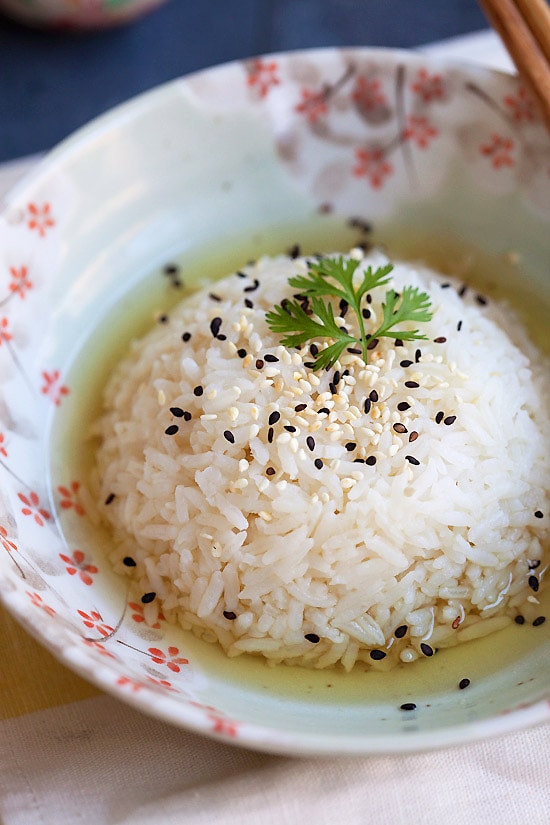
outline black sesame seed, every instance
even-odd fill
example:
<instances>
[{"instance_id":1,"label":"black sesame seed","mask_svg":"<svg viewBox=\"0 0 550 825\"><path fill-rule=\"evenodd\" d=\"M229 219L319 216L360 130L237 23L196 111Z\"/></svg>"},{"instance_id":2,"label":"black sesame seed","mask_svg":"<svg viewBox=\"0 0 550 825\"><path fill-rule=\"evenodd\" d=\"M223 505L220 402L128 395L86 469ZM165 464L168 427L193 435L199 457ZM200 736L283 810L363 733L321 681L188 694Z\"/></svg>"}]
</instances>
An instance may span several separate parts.
<instances>
[{"instance_id":1,"label":"black sesame seed","mask_svg":"<svg viewBox=\"0 0 550 825\"><path fill-rule=\"evenodd\" d=\"M216 316L218 317L213 318L210 324L210 329L213 336L215 339L218 335L221 327L222 321L222 317Z\"/></svg>"},{"instance_id":2,"label":"black sesame seed","mask_svg":"<svg viewBox=\"0 0 550 825\"><path fill-rule=\"evenodd\" d=\"M191 333L189 332L184 332L181 337L184 342L188 342L191 338Z\"/></svg>"},{"instance_id":3,"label":"black sesame seed","mask_svg":"<svg viewBox=\"0 0 550 825\"><path fill-rule=\"evenodd\" d=\"M398 338L396 338L394 342L394 346L397 347L403 347L404 345L403 340Z\"/></svg>"},{"instance_id":4,"label":"black sesame seed","mask_svg":"<svg viewBox=\"0 0 550 825\"><path fill-rule=\"evenodd\" d=\"M450 283L446 282L447 283L443 283L439 286L443 289L448 288L451 286Z\"/></svg>"},{"instance_id":5,"label":"black sesame seed","mask_svg":"<svg viewBox=\"0 0 550 825\"><path fill-rule=\"evenodd\" d=\"M123 564L128 567L134 567L136 566L136 562L132 557L128 556L127 556L123 558Z\"/></svg>"},{"instance_id":6,"label":"black sesame seed","mask_svg":"<svg viewBox=\"0 0 550 825\"><path fill-rule=\"evenodd\" d=\"M109 505L113 502L116 497L117 496L113 493L110 493L105 500L104 504L108 506Z\"/></svg>"},{"instance_id":7,"label":"black sesame seed","mask_svg":"<svg viewBox=\"0 0 550 825\"><path fill-rule=\"evenodd\" d=\"M409 703L405 703L400 706L400 709L404 711L412 711L416 710L416 704L411 702L407 702Z\"/></svg>"},{"instance_id":8,"label":"black sesame seed","mask_svg":"<svg viewBox=\"0 0 550 825\"><path fill-rule=\"evenodd\" d=\"M336 370L333 377L333 382L335 386L337 386L341 379L341 374L339 370Z\"/></svg>"},{"instance_id":9,"label":"black sesame seed","mask_svg":"<svg viewBox=\"0 0 550 825\"><path fill-rule=\"evenodd\" d=\"M370 351L373 350L377 347L379 343L379 339L375 338L374 338L369 341L369 342L366 349Z\"/></svg>"},{"instance_id":10,"label":"black sesame seed","mask_svg":"<svg viewBox=\"0 0 550 825\"><path fill-rule=\"evenodd\" d=\"M468 288L467 285L463 285L458 291L459 298L460 297L464 297L464 296L466 293Z\"/></svg>"},{"instance_id":11,"label":"black sesame seed","mask_svg":"<svg viewBox=\"0 0 550 825\"><path fill-rule=\"evenodd\" d=\"M439 424L442 422L445 415L444 411L438 411L438 412L435 417L435 421L438 425Z\"/></svg>"},{"instance_id":12,"label":"black sesame seed","mask_svg":"<svg viewBox=\"0 0 550 825\"><path fill-rule=\"evenodd\" d=\"M233 444L235 443L235 439L234 435L231 431L227 430L225 430L223 434L225 439L230 443Z\"/></svg>"},{"instance_id":13,"label":"black sesame seed","mask_svg":"<svg viewBox=\"0 0 550 825\"><path fill-rule=\"evenodd\" d=\"M241 359L246 357L247 353L246 349L242 348L240 348L237 350L237 354Z\"/></svg>"},{"instance_id":14,"label":"black sesame seed","mask_svg":"<svg viewBox=\"0 0 550 825\"><path fill-rule=\"evenodd\" d=\"M366 302L369 304L373 303L372 302L372 295L369 293L367 293L366 296Z\"/></svg>"},{"instance_id":15,"label":"black sesame seed","mask_svg":"<svg viewBox=\"0 0 550 825\"><path fill-rule=\"evenodd\" d=\"M537 510L534 512L534 516L539 519L542 519L543 517L543 512L539 510Z\"/></svg>"},{"instance_id":16,"label":"black sesame seed","mask_svg":"<svg viewBox=\"0 0 550 825\"><path fill-rule=\"evenodd\" d=\"M463 321L461 320L459 320L457 324L457 331L461 331L462 325L463 325Z\"/></svg>"},{"instance_id":17,"label":"black sesame seed","mask_svg":"<svg viewBox=\"0 0 550 825\"><path fill-rule=\"evenodd\" d=\"M375 403L379 401L379 396L376 390L374 389L369 393L369 397L371 401L371 402Z\"/></svg>"},{"instance_id":18,"label":"black sesame seed","mask_svg":"<svg viewBox=\"0 0 550 825\"><path fill-rule=\"evenodd\" d=\"M248 276L245 272L241 271L237 271L236 274L239 278L247 278Z\"/></svg>"},{"instance_id":19,"label":"black sesame seed","mask_svg":"<svg viewBox=\"0 0 550 825\"><path fill-rule=\"evenodd\" d=\"M318 353L319 351L318 346L314 343L312 343L309 348L310 352L311 355L315 357Z\"/></svg>"},{"instance_id":20,"label":"black sesame seed","mask_svg":"<svg viewBox=\"0 0 550 825\"><path fill-rule=\"evenodd\" d=\"M281 416L279 411L274 411L269 415L268 424L272 425L278 422Z\"/></svg>"},{"instance_id":21,"label":"black sesame seed","mask_svg":"<svg viewBox=\"0 0 550 825\"><path fill-rule=\"evenodd\" d=\"M374 649L370 651L370 657L374 660L381 660L385 658L386 657L386 653L382 650L378 649Z\"/></svg>"},{"instance_id":22,"label":"black sesame seed","mask_svg":"<svg viewBox=\"0 0 550 825\"><path fill-rule=\"evenodd\" d=\"M365 459L365 464L370 465L368 466L373 466L376 464L377 460L375 456L370 456Z\"/></svg>"},{"instance_id":23,"label":"black sesame seed","mask_svg":"<svg viewBox=\"0 0 550 825\"><path fill-rule=\"evenodd\" d=\"M349 307L349 303L344 299L341 299L339 303L340 316L345 318L345 315Z\"/></svg>"},{"instance_id":24,"label":"black sesame seed","mask_svg":"<svg viewBox=\"0 0 550 825\"><path fill-rule=\"evenodd\" d=\"M415 354L415 361L417 364L420 360L422 356L421 350L420 349L416 349Z\"/></svg>"},{"instance_id":25,"label":"black sesame seed","mask_svg":"<svg viewBox=\"0 0 550 825\"><path fill-rule=\"evenodd\" d=\"M354 348L350 347L352 348L347 348L347 352L351 354L356 354L360 355L362 354L362 350L358 348Z\"/></svg>"},{"instance_id":26,"label":"black sesame seed","mask_svg":"<svg viewBox=\"0 0 550 825\"><path fill-rule=\"evenodd\" d=\"M446 417L445 416L443 423L448 426L452 425L456 420L456 415L451 415Z\"/></svg>"},{"instance_id":27,"label":"black sesame seed","mask_svg":"<svg viewBox=\"0 0 550 825\"><path fill-rule=\"evenodd\" d=\"M204 389L201 385L196 385L193 390L193 394L197 397L199 397L203 395Z\"/></svg>"},{"instance_id":28,"label":"black sesame seed","mask_svg":"<svg viewBox=\"0 0 550 825\"><path fill-rule=\"evenodd\" d=\"M258 279L254 279L253 284L245 288L243 292L248 293L255 291L259 287L259 283Z\"/></svg>"},{"instance_id":29,"label":"black sesame seed","mask_svg":"<svg viewBox=\"0 0 550 825\"><path fill-rule=\"evenodd\" d=\"M292 425L284 425L284 429L289 432L294 433L296 432L296 427Z\"/></svg>"},{"instance_id":30,"label":"black sesame seed","mask_svg":"<svg viewBox=\"0 0 550 825\"><path fill-rule=\"evenodd\" d=\"M221 302L221 300L222 300L220 296L214 293L209 293L209 298L214 301L217 302Z\"/></svg>"},{"instance_id":31,"label":"black sesame seed","mask_svg":"<svg viewBox=\"0 0 550 825\"><path fill-rule=\"evenodd\" d=\"M329 389L332 395L336 395L338 391L336 385L333 383L335 382L330 382L329 385Z\"/></svg>"},{"instance_id":32,"label":"black sesame seed","mask_svg":"<svg viewBox=\"0 0 550 825\"><path fill-rule=\"evenodd\" d=\"M314 460L314 463L315 467L320 470L324 466L323 463L322 459L318 458Z\"/></svg>"},{"instance_id":33,"label":"black sesame seed","mask_svg":"<svg viewBox=\"0 0 550 825\"><path fill-rule=\"evenodd\" d=\"M521 615L517 615L514 620L516 624L521 625L523 625L525 622L525 618Z\"/></svg>"},{"instance_id":34,"label":"black sesame seed","mask_svg":"<svg viewBox=\"0 0 550 825\"><path fill-rule=\"evenodd\" d=\"M236 612L224 610L223 613L224 618L231 621L236 620L237 616Z\"/></svg>"},{"instance_id":35,"label":"black sesame seed","mask_svg":"<svg viewBox=\"0 0 550 825\"><path fill-rule=\"evenodd\" d=\"M312 633L306 633L304 636L305 639L311 643L316 644L320 642L320 638L318 634Z\"/></svg>"},{"instance_id":36,"label":"black sesame seed","mask_svg":"<svg viewBox=\"0 0 550 825\"><path fill-rule=\"evenodd\" d=\"M409 435L409 443L411 443L417 440L419 436L419 433L416 431L412 431Z\"/></svg>"},{"instance_id":37,"label":"black sesame seed","mask_svg":"<svg viewBox=\"0 0 550 825\"><path fill-rule=\"evenodd\" d=\"M345 449L349 452L350 452L356 449L357 445L355 442L347 442L345 445Z\"/></svg>"},{"instance_id":38,"label":"black sesame seed","mask_svg":"<svg viewBox=\"0 0 550 825\"><path fill-rule=\"evenodd\" d=\"M184 416L184 412L181 408L177 407L169 407L170 411L173 416L178 417L182 417Z\"/></svg>"},{"instance_id":39,"label":"black sesame seed","mask_svg":"<svg viewBox=\"0 0 550 825\"><path fill-rule=\"evenodd\" d=\"M440 344L445 343L447 340L448 339L444 336L439 336L434 339L434 341L435 343Z\"/></svg>"},{"instance_id":40,"label":"black sesame seed","mask_svg":"<svg viewBox=\"0 0 550 825\"><path fill-rule=\"evenodd\" d=\"M318 410L318 414L324 413L329 415L330 411L327 407L323 407Z\"/></svg>"},{"instance_id":41,"label":"black sesame seed","mask_svg":"<svg viewBox=\"0 0 550 825\"><path fill-rule=\"evenodd\" d=\"M394 431L401 434L407 433L407 429L402 423L398 422L393 425L393 427Z\"/></svg>"},{"instance_id":42,"label":"black sesame seed","mask_svg":"<svg viewBox=\"0 0 550 825\"><path fill-rule=\"evenodd\" d=\"M368 308L364 308L363 310L362 308L362 314L363 318L368 320L371 316L371 312Z\"/></svg>"},{"instance_id":43,"label":"black sesame seed","mask_svg":"<svg viewBox=\"0 0 550 825\"><path fill-rule=\"evenodd\" d=\"M365 459L357 458L355 458L353 462L354 463L366 463Z\"/></svg>"},{"instance_id":44,"label":"black sesame seed","mask_svg":"<svg viewBox=\"0 0 550 825\"><path fill-rule=\"evenodd\" d=\"M192 419L192 415L191 412L187 411L185 411L184 410L183 415L185 421L189 421Z\"/></svg>"},{"instance_id":45,"label":"black sesame seed","mask_svg":"<svg viewBox=\"0 0 550 825\"><path fill-rule=\"evenodd\" d=\"M411 406L408 402L402 402L398 403L397 408L400 411L404 411L408 410Z\"/></svg>"},{"instance_id":46,"label":"black sesame seed","mask_svg":"<svg viewBox=\"0 0 550 825\"><path fill-rule=\"evenodd\" d=\"M262 369L264 365L264 361L261 359L257 359L255 363L256 369L260 370Z\"/></svg>"},{"instance_id":47,"label":"black sesame seed","mask_svg":"<svg viewBox=\"0 0 550 825\"><path fill-rule=\"evenodd\" d=\"M268 467L265 472L266 472L266 475L271 476L275 474L276 472L276 470L272 467Z\"/></svg>"},{"instance_id":48,"label":"black sesame seed","mask_svg":"<svg viewBox=\"0 0 550 825\"><path fill-rule=\"evenodd\" d=\"M316 367L316 366L315 362L314 362L306 361L308 362L304 362L304 367L308 368L309 369L315 369Z\"/></svg>"},{"instance_id":49,"label":"black sesame seed","mask_svg":"<svg viewBox=\"0 0 550 825\"><path fill-rule=\"evenodd\" d=\"M300 245L296 242L291 248L288 253L289 257L293 259L295 259L300 256L301 248L300 250Z\"/></svg>"},{"instance_id":50,"label":"black sesame seed","mask_svg":"<svg viewBox=\"0 0 550 825\"><path fill-rule=\"evenodd\" d=\"M179 272L179 268L177 264L169 263L171 264L166 264L163 268L163 274L169 276L175 275Z\"/></svg>"},{"instance_id":51,"label":"black sesame seed","mask_svg":"<svg viewBox=\"0 0 550 825\"><path fill-rule=\"evenodd\" d=\"M534 627L537 627L542 625L546 621L546 617L544 616L538 616L532 623Z\"/></svg>"},{"instance_id":52,"label":"black sesame seed","mask_svg":"<svg viewBox=\"0 0 550 825\"><path fill-rule=\"evenodd\" d=\"M420 464L420 461L414 457L409 455L408 455L404 457L408 462L416 466Z\"/></svg>"},{"instance_id":53,"label":"black sesame seed","mask_svg":"<svg viewBox=\"0 0 550 825\"><path fill-rule=\"evenodd\" d=\"M179 430L179 426L174 424L169 426L164 430L165 434L171 436L176 434Z\"/></svg>"},{"instance_id":54,"label":"black sesame seed","mask_svg":"<svg viewBox=\"0 0 550 825\"><path fill-rule=\"evenodd\" d=\"M266 362L270 362L274 363L279 361L279 359L277 356L268 353L264 355L264 359Z\"/></svg>"},{"instance_id":55,"label":"black sesame seed","mask_svg":"<svg viewBox=\"0 0 550 825\"><path fill-rule=\"evenodd\" d=\"M294 408L296 412L300 412L307 408L307 404L306 403L303 403L296 405L295 408Z\"/></svg>"},{"instance_id":56,"label":"black sesame seed","mask_svg":"<svg viewBox=\"0 0 550 825\"><path fill-rule=\"evenodd\" d=\"M421 643L420 647L422 652L424 655L429 657L433 655L434 651L432 647L426 643Z\"/></svg>"},{"instance_id":57,"label":"black sesame seed","mask_svg":"<svg viewBox=\"0 0 550 825\"><path fill-rule=\"evenodd\" d=\"M478 294L477 296L476 294L476 302L480 305L484 306L488 303L486 298L483 296Z\"/></svg>"},{"instance_id":58,"label":"black sesame seed","mask_svg":"<svg viewBox=\"0 0 550 825\"><path fill-rule=\"evenodd\" d=\"M403 638L406 634L408 629L407 625L402 625L395 629L394 636L397 638Z\"/></svg>"},{"instance_id":59,"label":"black sesame seed","mask_svg":"<svg viewBox=\"0 0 550 825\"><path fill-rule=\"evenodd\" d=\"M419 388L419 383L415 381L405 381L404 384L407 388Z\"/></svg>"},{"instance_id":60,"label":"black sesame seed","mask_svg":"<svg viewBox=\"0 0 550 825\"><path fill-rule=\"evenodd\" d=\"M370 411L371 407L371 400L368 398L367 398L364 403L364 411L367 415Z\"/></svg>"},{"instance_id":61,"label":"black sesame seed","mask_svg":"<svg viewBox=\"0 0 550 825\"><path fill-rule=\"evenodd\" d=\"M269 427L268 432L267 439L270 444L273 442L274 434L274 432L273 427Z\"/></svg>"},{"instance_id":62,"label":"black sesame seed","mask_svg":"<svg viewBox=\"0 0 550 825\"><path fill-rule=\"evenodd\" d=\"M156 592L149 592L144 594L141 598L141 602L145 604L149 604L149 603L153 602L156 597Z\"/></svg>"},{"instance_id":63,"label":"black sesame seed","mask_svg":"<svg viewBox=\"0 0 550 825\"><path fill-rule=\"evenodd\" d=\"M537 577L533 575L531 575L528 580L528 584L531 589L535 592L537 592L539 588L539 581Z\"/></svg>"},{"instance_id":64,"label":"black sesame seed","mask_svg":"<svg viewBox=\"0 0 550 825\"><path fill-rule=\"evenodd\" d=\"M405 359L400 362L400 366L404 368L406 368L412 365L413 363L412 361L408 359Z\"/></svg>"},{"instance_id":65,"label":"black sesame seed","mask_svg":"<svg viewBox=\"0 0 550 825\"><path fill-rule=\"evenodd\" d=\"M459 685L458 685L460 690L464 690L466 688L471 684L470 679L466 678L464 678L460 680Z\"/></svg>"},{"instance_id":66,"label":"black sesame seed","mask_svg":"<svg viewBox=\"0 0 550 825\"><path fill-rule=\"evenodd\" d=\"M245 298L244 303L247 308L253 308L254 304L253 303L249 298Z\"/></svg>"}]
</instances>

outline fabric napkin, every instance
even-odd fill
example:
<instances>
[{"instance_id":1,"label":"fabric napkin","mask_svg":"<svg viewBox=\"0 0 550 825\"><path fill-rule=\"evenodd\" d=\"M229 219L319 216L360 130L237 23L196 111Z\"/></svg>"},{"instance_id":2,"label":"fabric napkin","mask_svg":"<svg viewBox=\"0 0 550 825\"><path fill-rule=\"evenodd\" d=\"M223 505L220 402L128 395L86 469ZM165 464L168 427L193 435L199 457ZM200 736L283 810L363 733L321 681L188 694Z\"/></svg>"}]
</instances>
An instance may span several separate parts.
<instances>
[{"instance_id":1,"label":"fabric napkin","mask_svg":"<svg viewBox=\"0 0 550 825\"><path fill-rule=\"evenodd\" d=\"M104 694L63 667L35 641L0 606L0 819L3 825L177 825L187 823L226 825L317 825L377 823L397 825L550 825L550 725L471 745L422 754L379 758L293 759L256 753L198 736L147 717ZM509 69L511 63L496 37L488 32L426 48L431 54L449 55ZM34 163L34 158L0 167L0 194Z\"/></svg>"}]
</instances>

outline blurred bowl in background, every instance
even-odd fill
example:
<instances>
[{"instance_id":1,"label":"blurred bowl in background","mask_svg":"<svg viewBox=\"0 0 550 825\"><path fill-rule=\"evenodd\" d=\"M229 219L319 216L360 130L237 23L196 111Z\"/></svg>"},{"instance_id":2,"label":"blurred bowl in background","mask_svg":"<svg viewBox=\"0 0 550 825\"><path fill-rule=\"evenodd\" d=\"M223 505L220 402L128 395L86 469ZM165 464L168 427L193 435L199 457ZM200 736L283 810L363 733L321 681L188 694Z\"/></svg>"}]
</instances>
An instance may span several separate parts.
<instances>
[{"instance_id":1,"label":"blurred bowl in background","mask_svg":"<svg viewBox=\"0 0 550 825\"><path fill-rule=\"evenodd\" d=\"M126 23L152 10L167 0L0 0L0 10L22 23L40 27L75 29L97 29Z\"/></svg>"}]
</instances>

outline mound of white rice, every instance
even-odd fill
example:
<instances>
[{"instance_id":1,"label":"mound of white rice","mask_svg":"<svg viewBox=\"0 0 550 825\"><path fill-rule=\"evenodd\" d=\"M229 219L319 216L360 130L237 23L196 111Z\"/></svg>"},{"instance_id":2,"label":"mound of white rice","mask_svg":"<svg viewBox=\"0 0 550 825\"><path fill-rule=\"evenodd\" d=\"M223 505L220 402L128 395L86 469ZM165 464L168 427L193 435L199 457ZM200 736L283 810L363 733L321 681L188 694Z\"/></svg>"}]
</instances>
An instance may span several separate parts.
<instances>
[{"instance_id":1,"label":"mound of white rice","mask_svg":"<svg viewBox=\"0 0 550 825\"><path fill-rule=\"evenodd\" d=\"M549 422L545 370L509 312L425 268L395 263L392 285L398 293L407 284L430 293L434 319L420 326L429 340L406 343L382 337L365 365L359 354L347 351L330 371L313 372L310 345L327 346L323 339L289 351L266 325L265 312L293 294L287 278L307 270L306 259L265 258L189 297L146 337L135 343L106 386L94 485L102 514L113 528L115 566L133 577L145 598L145 616L152 623L159 613L210 641L218 641L230 657L245 652L321 668L339 663L349 670L358 660L379 669L432 654L435 650L503 627L520 614L537 616L537 589L546 564L543 547L547 540L549 471L546 444ZM388 286L365 297L366 324L376 324ZM352 250L362 268L387 262L383 255ZM353 331L352 311L340 322Z\"/></svg>"}]
</instances>

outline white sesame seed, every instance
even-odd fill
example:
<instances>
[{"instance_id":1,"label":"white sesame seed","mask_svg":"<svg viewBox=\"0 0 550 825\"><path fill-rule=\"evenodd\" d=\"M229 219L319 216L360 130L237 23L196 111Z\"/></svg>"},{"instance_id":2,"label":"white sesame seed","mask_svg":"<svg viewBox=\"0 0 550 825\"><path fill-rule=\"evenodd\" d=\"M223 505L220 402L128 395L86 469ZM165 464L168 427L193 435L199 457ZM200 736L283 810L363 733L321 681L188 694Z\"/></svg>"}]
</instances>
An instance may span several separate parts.
<instances>
[{"instance_id":1,"label":"white sesame seed","mask_svg":"<svg viewBox=\"0 0 550 825\"><path fill-rule=\"evenodd\" d=\"M264 368L264 375L269 378L274 378L280 375L280 370L278 367L273 366Z\"/></svg>"},{"instance_id":2,"label":"white sesame seed","mask_svg":"<svg viewBox=\"0 0 550 825\"><path fill-rule=\"evenodd\" d=\"M206 398L209 400L213 400L217 395L217 390L214 388L207 393Z\"/></svg>"},{"instance_id":3,"label":"white sesame seed","mask_svg":"<svg viewBox=\"0 0 550 825\"><path fill-rule=\"evenodd\" d=\"M201 420L206 421L210 421L217 420L218 417L217 414L202 414L200 417Z\"/></svg>"},{"instance_id":4,"label":"white sesame seed","mask_svg":"<svg viewBox=\"0 0 550 825\"><path fill-rule=\"evenodd\" d=\"M160 390L159 389L157 396L158 402L160 406L164 405L166 398L164 391Z\"/></svg>"},{"instance_id":5,"label":"white sesame seed","mask_svg":"<svg viewBox=\"0 0 550 825\"><path fill-rule=\"evenodd\" d=\"M248 461L244 458L243 458L239 460L239 471L241 472L245 472L249 469L249 465Z\"/></svg>"},{"instance_id":6,"label":"white sesame seed","mask_svg":"<svg viewBox=\"0 0 550 825\"><path fill-rule=\"evenodd\" d=\"M259 416L259 409L257 406L253 405L250 408L250 415L253 420L257 420Z\"/></svg>"},{"instance_id":7,"label":"white sesame seed","mask_svg":"<svg viewBox=\"0 0 550 825\"><path fill-rule=\"evenodd\" d=\"M261 510L263 511L259 511L258 515L264 520L268 522L272 521L273 517L271 514L266 511Z\"/></svg>"},{"instance_id":8,"label":"white sesame seed","mask_svg":"<svg viewBox=\"0 0 550 825\"><path fill-rule=\"evenodd\" d=\"M254 360L252 355L249 352L245 357L242 362L243 368L248 368L252 362Z\"/></svg>"},{"instance_id":9,"label":"white sesame seed","mask_svg":"<svg viewBox=\"0 0 550 825\"><path fill-rule=\"evenodd\" d=\"M248 479L244 478L240 478L233 482L232 486L234 489L241 490L247 487L249 482L248 483Z\"/></svg>"},{"instance_id":10,"label":"white sesame seed","mask_svg":"<svg viewBox=\"0 0 550 825\"><path fill-rule=\"evenodd\" d=\"M341 485L343 489L349 489L352 487L356 484L356 480L350 477L346 477L342 479Z\"/></svg>"},{"instance_id":11,"label":"white sesame seed","mask_svg":"<svg viewBox=\"0 0 550 825\"><path fill-rule=\"evenodd\" d=\"M282 378L278 378L274 383L274 389L275 389L277 393L281 393L284 388L284 382Z\"/></svg>"},{"instance_id":12,"label":"white sesame seed","mask_svg":"<svg viewBox=\"0 0 550 825\"><path fill-rule=\"evenodd\" d=\"M270 483L268 479L264 477L260 477L256 482L257 490L258 488L259 492L264 492L270 485Z\"/></svg>"},{"instance_id":13,"label":"white sesame seed","mask_svg":"<svg viewBox=\"0 0 550 825\"><path fill-rule=\"evenodd\" d=\"M276 439L277 443L284 444L288 444L291 440L291 434L287 432L283 432L278 435Z\"/></svg>"},{"instance_id":14,"label":"white sesame seed","mask_svg":"<svg viewBox=\"0 0 550 825\"><path fill-rule=\"evenodd\" d=\"M286 489L287 485L287 481L283 479L284 480L281 480L276 483L276 487L278 491L283 491Z\"/></svg>"},{"instance_id":15,"label":"white sesame seed","mask_svg":"<svg viewBox=\"0 0 550 825\"><path fill-rule=\"evenodd\" d=\"M249 431L248 439L250 440L254 438L258 435L260 429L258 425L254 424L250 426Z\"/></svg>"},{"instance_id":16,"label":"white sesame seed","mask_svg":"<svg viewBox=\"0 0 550 825\"><path fill-rule=\"evenodd\" d=\"M235 421L238 417L239 415L239 411L237 407L233 406L229 408L228 412L228 416L231 421Z\"/></svg>"}]
</instances>

